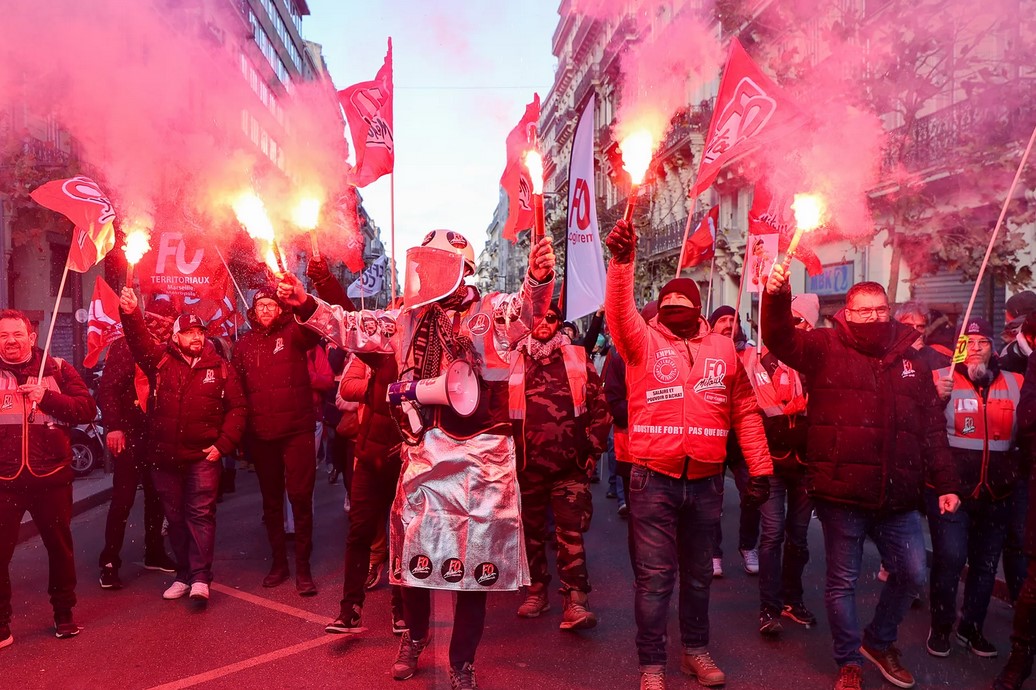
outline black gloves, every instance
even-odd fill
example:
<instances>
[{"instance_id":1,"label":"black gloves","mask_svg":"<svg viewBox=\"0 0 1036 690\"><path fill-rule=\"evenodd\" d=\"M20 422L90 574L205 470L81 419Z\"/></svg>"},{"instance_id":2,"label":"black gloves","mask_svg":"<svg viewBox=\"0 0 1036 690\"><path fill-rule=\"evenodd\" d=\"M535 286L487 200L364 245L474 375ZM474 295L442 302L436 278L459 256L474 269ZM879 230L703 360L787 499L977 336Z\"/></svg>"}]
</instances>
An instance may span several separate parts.
<instances>
[{"instance_id":1,"label":"black gloves","mask_svg":"<svg viewBox=\"0 0 1036 690\"><path fill-rule=\"evenodd\" d=\"M633 261L637 240L637 236L631 224L623 220L618 220L606 239L606 245L617 263L625 264Z\"/></svg>"},{"instance_id":2,"label":"black gloves","mask_svg":"<svg viewBox=\"0 0 1036 690\"><path fill-rule=\"evenodd\" d=\"M754 509L758 509L769 499L770 493L770 476L754 476L750 478L749 483L742 497L742 501L746 506Z\"/></svg>"},{"instance_id":3,"label":"black gloves","mask_svg":"<svg viewBox=\"0 0 1036 690\"><path fill-rule=\"evenodd\" d=\"M306 275L312 280L314 284L322 284L333 277L330 272L327 261L323 257L310 259L306 269Z\"/></svg>"}]
</instances>

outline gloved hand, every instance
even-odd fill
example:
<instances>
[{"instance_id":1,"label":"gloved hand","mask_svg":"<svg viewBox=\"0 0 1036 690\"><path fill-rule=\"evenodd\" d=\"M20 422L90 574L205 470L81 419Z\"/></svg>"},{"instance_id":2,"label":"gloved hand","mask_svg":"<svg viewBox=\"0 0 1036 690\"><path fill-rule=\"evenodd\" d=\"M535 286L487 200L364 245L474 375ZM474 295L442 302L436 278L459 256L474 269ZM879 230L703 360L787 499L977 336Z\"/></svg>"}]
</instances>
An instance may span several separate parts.
<instances>
[{"instance_id":1,"label":"gloved hand","mask_svg":"<svg viewBox=\"0 0 1036 690\"><path fill-rule=\"evenodd\" d=\"M312 280L314 284L321 284L332 278L327 261L322 257L318 258L312 258L307 265L306 271L306 275Z\"/></svg>"},{"instance_id":2,"label":"gloved hand","mask_svg":"<svg viewBox=\"0 0 1036 690\"><path fill-rule=\"evenodd\" d=\"M617 263L624 264L632 262L637 242L636 233L631 224L619 219L606 239L606 245Z\"/></svg>"},{"instance_id":3,"label":"gloved hand","mask_svg":"<svg viewBox=\"0 0 1036 690\"><path fill-rule=\"evenodd\" d=\"M749 483L742 498L743 503L748 507L755 509L759 509L769 498L770 494L770 477L768 476L754 476L750 478Z\"/></svg>"}]
</instances>

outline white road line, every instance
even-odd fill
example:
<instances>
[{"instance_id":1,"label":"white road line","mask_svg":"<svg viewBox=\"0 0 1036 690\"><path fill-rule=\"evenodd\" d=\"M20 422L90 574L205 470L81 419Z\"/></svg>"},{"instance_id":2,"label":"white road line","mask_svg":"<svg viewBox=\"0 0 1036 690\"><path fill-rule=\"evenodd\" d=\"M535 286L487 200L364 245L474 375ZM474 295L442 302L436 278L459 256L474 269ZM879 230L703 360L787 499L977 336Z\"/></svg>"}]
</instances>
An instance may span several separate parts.
<instances>
[{"instance_id":1,"label":"white road line","mask_svg":"<svg viewBox=\"0 0 1036 690\"><path fill-rule=\"evenodd\" d=\"M212 590L234 597L238 599L311 622L323 625L327 623L327 617L320 617L308 611L283 604L213 582L210 586Z\"/></svg>"}]
</instances>

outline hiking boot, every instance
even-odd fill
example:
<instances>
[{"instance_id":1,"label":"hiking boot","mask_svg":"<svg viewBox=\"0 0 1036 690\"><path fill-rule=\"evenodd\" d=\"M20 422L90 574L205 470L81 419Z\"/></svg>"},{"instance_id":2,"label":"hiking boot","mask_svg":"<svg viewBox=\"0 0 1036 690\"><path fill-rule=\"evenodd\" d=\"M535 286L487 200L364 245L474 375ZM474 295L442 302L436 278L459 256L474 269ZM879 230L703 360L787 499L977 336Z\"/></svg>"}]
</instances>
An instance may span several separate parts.
<instances>
[{"instance_id":1,"label":"hiking boot","mask_svg":"<svg viewBox=\"0 0 1036 690\"><path fill-rule=\"evenodd\" d=\"M150 556L146 555L144 561L144 569L151 571L159 571L171 574L176 572L177 567L175 562L167 553L163 552L155 556Z\"/></svg>"},{"instance_id":2,"label":"hiking boot","mask_svg":"<svg viewBox=\"0 0 1036 690\"><path fill-rule=\"evenodd\" d=\"M998 650L983 636L981 631L974 626L963 622L958 625L956 637L959 644L964 647L970 650L972 654L982 658L994 658L998 656Z\"/></svg>"},{"instance_id":3,"label":"hiking boot","mask_svg":"<svg viewBox=\"0 0 1036 690\"><path fill-rule=\"evenodd\" d=\"M318 592L312 577L309 563L300 561L296 563L296 589L299 595L305 597L315 596Z\"/></svg>"},{"instance_id":4,"label":"hiking boot","mask_svg":"<svg viewBox=\"0 0 1036 690\"><path fill-rule=\"evenodd\" d=\"M428 640L412 640L409 630L402 633L399 650L395 661L392 667L392 675L395 680L405 680L410 678L415 674L419 656L427 644Z\"/></svg>"},{"instance_id":5,"label":"hiking boot","mask_svg":"<svg viewBox=\"0 0 1036 690\"><path fill-rule=\"evenodd\" d=\"M994 690L1019 690L1024 682L1031 674L1033 663L1033 655L1027 647L1013 644L1007 663L995 680L993 686ZM0 647L5 645L0 639ZM0 628L0 636L2 636L2 628Z\"/></svg>"},{"instance_id":6,"label":"hiking boot","mask_svg":"<svg viewBox=\"0 0 1036 690\"><path fill-rule=\"evenodd\" d=\"M163 599L170 600L178 599L188 594L191 588L186 583L179 581L174 581L163 593Z\"/></svg>"},{"instance_id":7,"label":"hiking boot","mask_svg":"<svg viewBox=\"0 0 1036 690\"><path fill-rule=\"evenodd\" d=\"M189 598L197 602L204 602L208 600L210 595L210 588L208 583L200 582L191 583Z\"/></svg>"},{"instance_id":8,"label":"hiking boot","mask_svg":"<svg viewBox=\"0 0 1036 690\"><path fill-rule=\"evenodd\" d=\"M546 585L538 583L534 583L528 589L526 598L517 611L518 616L524 618L535 618L544 612L549 611L550 607L547 596Z\"/></svg>"},{"instance_id":9,"label":"hiking boot","mask_svg":"<svg viewBox=\"0 0 1036 690\"><path fill-rule=\"evenodd\" d=\"M863 690L862 670L861 666L854 664L848 664L841 667L839 671L839 675L834 686L834 690Z\"/></svg>"},{"instance_id":10,"label":"hiking boot","mask_svg":"<svg viewBox=\"0 0 1036 690\"><path fill-rule=\"evenodd\" d=\"M358 633L363 631L362 622L362 609L359 605L353 604L350 611L343 610L339 616L325 627L325 632L329 634L345 634Z\"/></svg>"},{"instance_id":11,"label":"hiking boot","mask_svg":"<svg viewBox=\"0 0 1036 690\"><path fill-rule=\"evenodd\" d=\"M55 611L54 622L55 620L55 637L58 639L68 639L77 636L81 631L81 627L74 623L72 613L69 609L68 611Z\"/></svg>"},{"instance_id":12,"label":"hiking boot","mask_svg":"<svg viewBox=\"0 0 1036 690\"><path fill-rule=\"evenodd\" d=\"M113 564L109 563L101 568L99 580L101 589L108 589L117 590L123 587L121 580L118 573L118 569L113 566Z\"/></svg>"},{"instance_id":13,"label":"hiking boot","mask_svg":"<svg viewBox=\"0 0 1036 690\"><path fill-rule=\"evenodd\" d=\"M265 588L272 588L278 586L289 579L290 573L287 560L275 559L267 576L263 580L261 585Z\"/></svg>"},{"instance_id":14,"label":"hiking boot","mask_svg":"<svg viewBox=\"0 0 1036 690\"><path fill-rule=\"evenodd\" d=\"M950 634L950 629L932 627L930 630L926 643L926 649L929 654L936 657L943 658L948 657L951 651Z\"/></svg>"},{"instance_id":15,"label":"hiking boot","mask_svg":"<svg viewBox=\"0 0 1036 690\"><path fill-rule=\"evenodd\" d=\"M640 690L666 690L666 679L664 667L646 667L641 669Z\"/></svg>"},{"instance_id":16,"label":"hiking boot","mask_svg":"<svg viewBox=\"0 0 1036 690\"><path fill-rule=\"evenodd\" d=\"M712 558L713 574L713 578L721 578L724 576L722 562L722 558Z\"/></svg>"},{"instance_id":17,"label":"hiking boot","mask_svg":"<svg viewBox=\"0 0 1036 690\"><path fill-rule=\"evenodd\" d=\"M753 575L757 575L759 572L759 566L758 549L739 549L743 562L743 567L746 573Z\"/></svg>"},{"instance_id":18,"label":"hiking boot","mask_svg":"<svg viewBox=\"0 0 1036 690\"><path fill-rule=\"evenodd\" d=\"M10 625L4 624L0 626L0 650L13 644L14 639L9 626Z\"/></svg>"},{"instance_id":19,"label":"hiking boot","mask_svg":"<svg viewBox=\"0 0 1036 690\"><path fill-rule=\"evenodd\" d=\"M698 653L684 653L681 663L681 671L697 678L699 684L708 687L718 686L725 684L725 674L717 666L709 653L707 651Z\"/></svg>"},{"instance_id":20,"label":"hiking boot","mask_svg":"<svg viewBox=\"0 0 1036 690\"><path fill-rule=\"evenodd\" d=\"M473 664L466 662L460 668L450 667L449 674L451 685L451 690L477 690L477 686Z\"/></svg>"},{"instance_id":21,"label":"hiking boot","mask_svg":"<svg viewBox=\"0 0 1036 690\"><path fill-rule=\"evenodd\" d=\"M573 630L590 629L597 625L597 618L588 608L588 599L586 593L571 589L564 597L563 619L559 626L560 630Z\"/></svg>"},{"instance_id":22,"label":"hiking boot","mask_svg":"<svg viewBox=\"0 0 1036 690\"><path fill-rule=\"evenodd\" d=\"M893 644L884 650L879 650L864 643L860 647L861 654L875 665L888 682L901 688L912 688L915 684L915 680L911 673L900 662L900 652Z\"/></svg>"},{"instance_id":23,"label":"hiking boot","mask_svg":"<svg viewBox=\"0 0 1036 690\"><path fill-rule=\"evenodd\" d=\"M379 584L386 570L386 561L381 561L379 562L370 562L368 575L364 586L366 590L372 590Z\"/></svg>"},{"instance_id":24,"label":"hiking boot","mask_svg":"<svg viewBox=\"0 0 1036 690\"><path fill-rule=\"evenodd\" d=\"M817 624L817 617L801 603L795 604L788 604L784 606L781 615L807 628L811 628Z\"/></svg>"},{"instance_id":25,"label":"hiking boot","mask_svg":"<svg viewBox=\"0 0 1036 690\"><path fill-rule=\"evenodd\" d=\"M775 609L765 607L760 611L759 620L759 633L765 636L777 636L783 629L780 619L781 614Z\"/></svg>"}]
</instances>

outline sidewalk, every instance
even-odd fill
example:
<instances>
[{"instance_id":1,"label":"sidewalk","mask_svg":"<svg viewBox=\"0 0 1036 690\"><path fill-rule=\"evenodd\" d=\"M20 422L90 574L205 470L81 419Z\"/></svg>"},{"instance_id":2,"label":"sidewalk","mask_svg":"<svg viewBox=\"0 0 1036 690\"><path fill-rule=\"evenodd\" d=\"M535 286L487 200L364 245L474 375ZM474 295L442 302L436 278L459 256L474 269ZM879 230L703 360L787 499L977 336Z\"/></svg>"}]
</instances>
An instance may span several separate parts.
<instances>
[{"instance_id":1,"label":"sidewalk","mask_svg":"<svg viewBox=\"0 0 1036 690\"><path fill-rule=\"evenodd\" d=\"M108 502L111 498L113 474L105 473L102 469L96 469L86 476L77 478L73 481L73 518L90 509ZM31 515L27 512L22 516L21 528L17 542L19 544L37 535L38 531L32 521Z\"/></svg>"}]
</instances>

